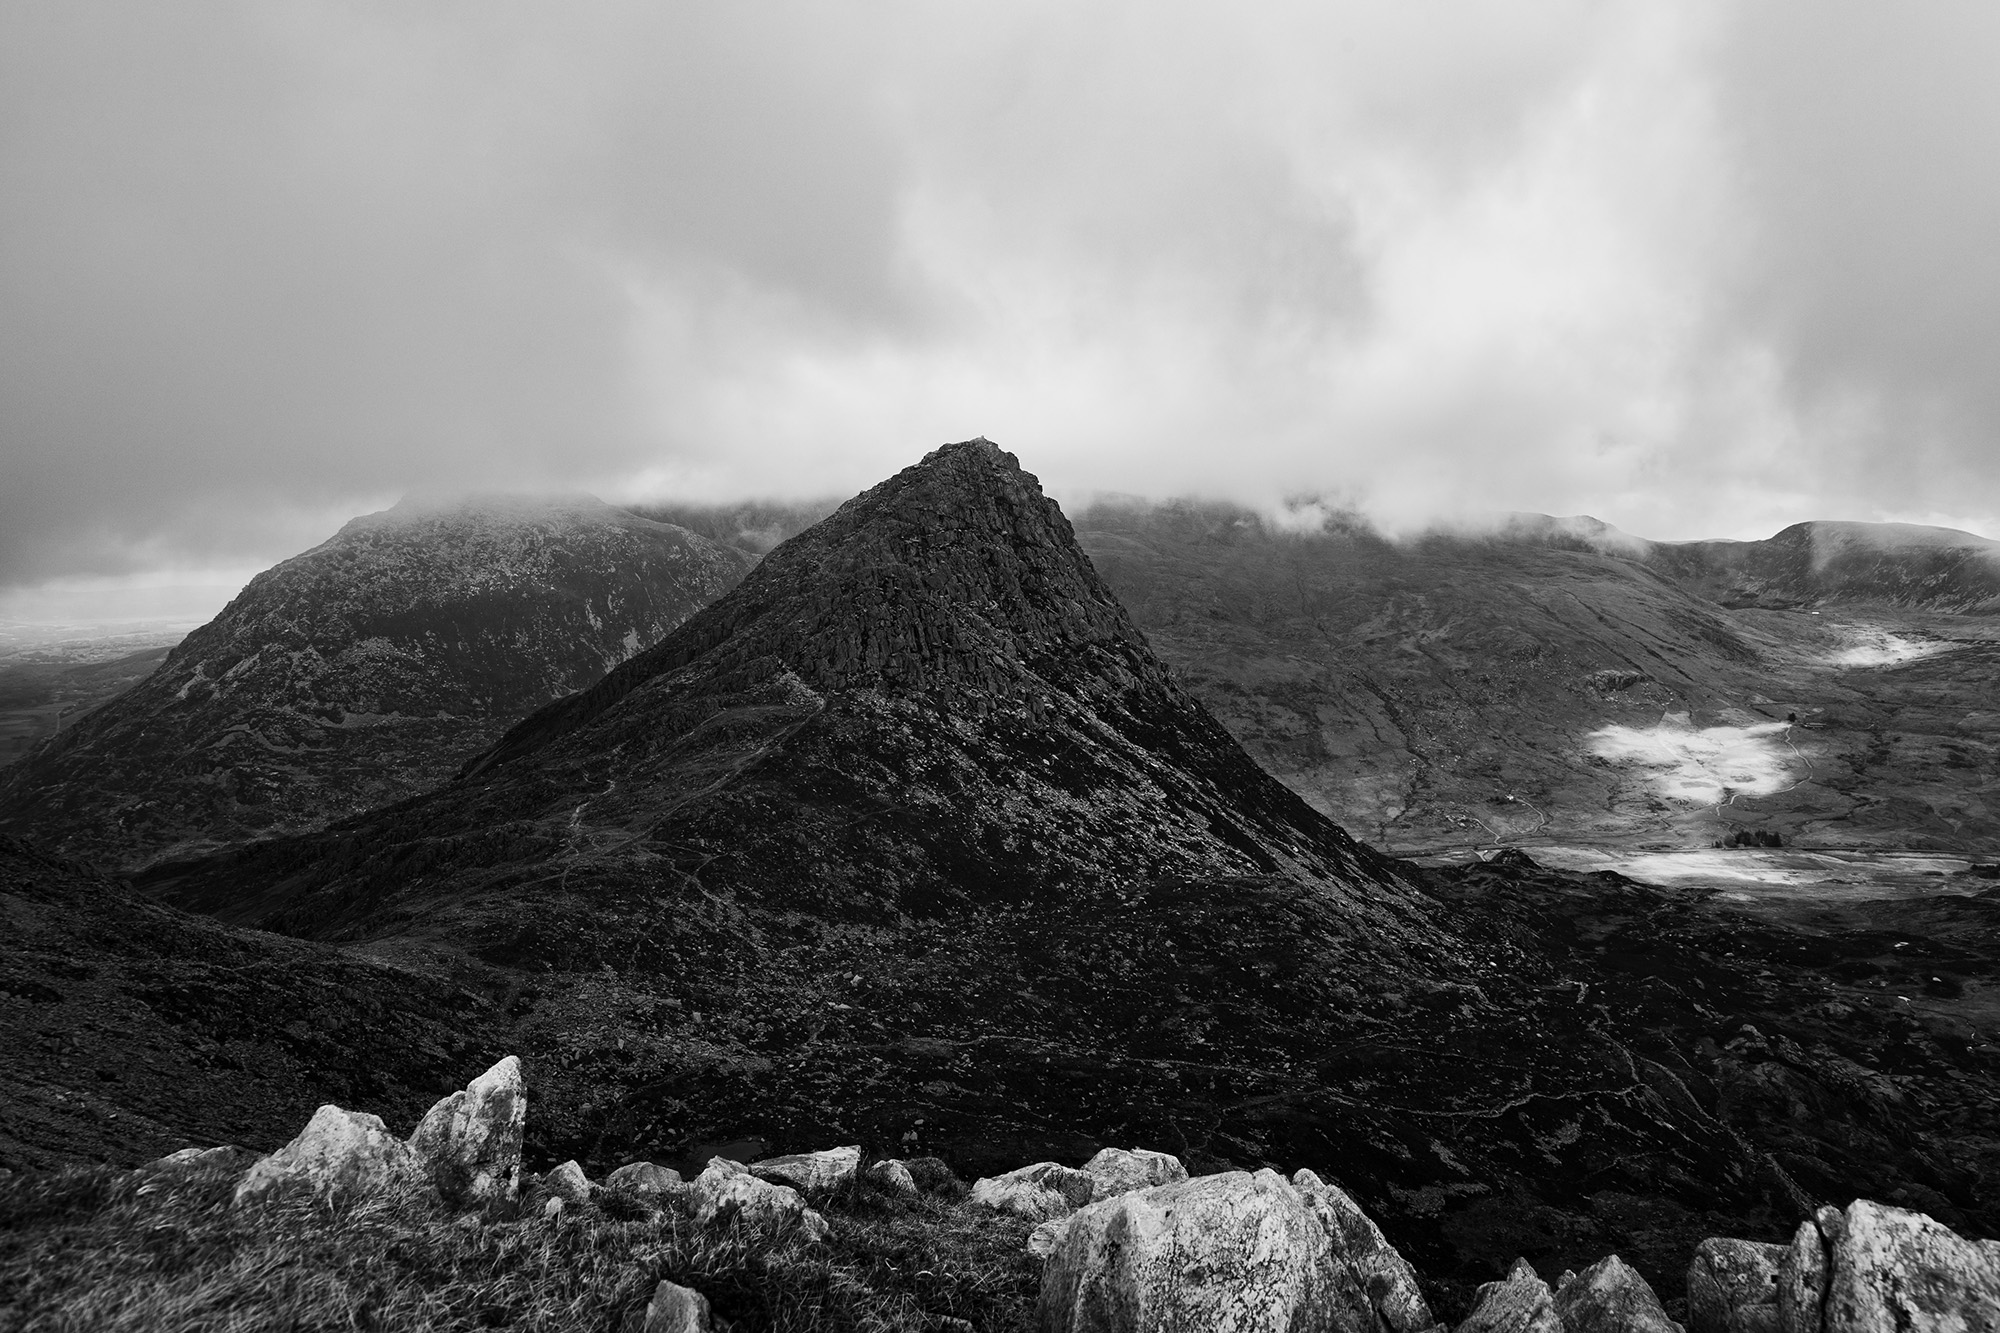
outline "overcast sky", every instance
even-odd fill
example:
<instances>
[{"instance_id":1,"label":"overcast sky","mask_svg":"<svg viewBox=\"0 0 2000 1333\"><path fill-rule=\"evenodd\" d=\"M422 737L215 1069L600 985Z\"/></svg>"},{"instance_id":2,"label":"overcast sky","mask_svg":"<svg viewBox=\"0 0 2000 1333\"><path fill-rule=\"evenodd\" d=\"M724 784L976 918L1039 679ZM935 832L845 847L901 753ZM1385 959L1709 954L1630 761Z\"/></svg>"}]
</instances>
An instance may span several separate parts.
<instances>
[{"instance_id":1,"label":"overcast sky","mask_svg":"<svg viewBox=\"0 0 2000 1333\"><path fill-rule=\"evenodd\" d=\"M1649 537L1760 536L1809 517L1936 521L2000 536L2000 7L1989 3L1584 3L950 3L182 3L10 0L0 25L0 586L267 565L413 488L578 488L613 499L849 494L946 441L987 434L1074 504L1096 490L1274 499L1314 491L1402 524L1474 507L1590 514Z\"/></svg>"}]
</instances>

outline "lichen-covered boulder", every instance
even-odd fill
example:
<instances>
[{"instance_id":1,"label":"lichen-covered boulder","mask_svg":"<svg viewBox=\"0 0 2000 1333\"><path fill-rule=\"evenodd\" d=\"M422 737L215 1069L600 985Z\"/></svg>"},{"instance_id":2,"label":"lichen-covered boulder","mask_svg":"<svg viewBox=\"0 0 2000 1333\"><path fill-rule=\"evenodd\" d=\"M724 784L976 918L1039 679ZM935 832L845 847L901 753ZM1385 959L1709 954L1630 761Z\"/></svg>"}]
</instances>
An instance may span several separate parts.
<instances>
[{"instance_id":1,"label":"lichen-covered boulder","mask_svg":"<svg viewBox=\"0 0 2000 1333\"><path fill-rule=\"evenodd\" d=\"M708 1300L698 1292L663 1279L657 1285L647 1308L642 1329L644 1333L709 1333L713 1326Z\"/></svg>"},{"instance_id":2,"label":"lichen-covered boulder","mask_svg":"<svg viewBox=\"0 0 2000 1333\"><path fill-rule=\"evenodd\" d=\"M1689 1333L1779 1333L1778 1286L1780 1264L1787 1247L1731 1238L1711 1238L1698 1245L1686 1277L1686 1322Z\"/></svg>"},{"instance_id":3,"label":"lichen-covered boulder","mask_svg":"<svg viewBox=\"0 0 2000 1333\"><path fill-rule=\"evenodd\" d=\"M1188 1179L1188 1174L1178 1158L1168 1154L1146 1149L1104 1148L1093 1156L1081 1169L1095 1178L1092 1202L1130 1190L1165 1185Z\"/></svg>"},{"instance_id":4,"label":"lichen-covered boulder","mask_svg":"<svg viewBox=\"0 0 2000 1333\"><path fill-rule=\"evenodd\" d=\"M1420 1289L1416 1271L1387 1240L1378 1227L1344 1191L1306 1168L1293 1175L1292 1184L1330 1238L1336 1258L1347 1268L1355 1285L1367 1295L1384 1327L1392 1333L1421 1333L1436 1324Z\"/></svg>"},{"instance_id":5,"label":"lichen-covered boulder","mask_svg":"<svg viewBox=\"0 0 2000 1333\"><path fill-rule=\"evenodd\" d=\"M898 1159L885 1159L874 1163L865 1169L864 1174L867 1178L897 1193L911 1195L920 1194L920 1189L907 1165Z\"/></svg>"},{"instance_id":6,"label":"lichen-covered boulder","mask_svg":"<svg viewBox=\"0 0 2000 1333\"><path fill-rule=\"evenodd\" d=\"M477 1206L515 1198L519 1183L521 1149L526 1117L526 1091L518 1058L510 1055L499 1061L462 1089L437 1102L425 1115L408 1142L428 1171L442 1198L457 1206Z\"/></svg>"},{"instance_id":7,"label":"lichen-covered boulder","mask_svg":"<svg viewBox=\"0 0 2000 1333\"><path fill-rule=\"evenodd\" d=\"M997 1177L982 1178L974 1183L970 1197L974 1203L1038 1222L1064 1215L1093 1200L1098 1178L1086 1172L1051 1162L1042 1162L1019 1168Z\"/></svg>"},{"instance_id":8,"label":"lichen-covered boulder","mask_svg":"<svg viewBox=\"0 0 2000 1333\"><path fill-rule=\"evenodd\" d=\"M1475 1306L1470 1315L1458 1325L1456 1333L1564 1333L1563 1325L1555 1310L1552 1292L1525 1259L1517 1259L1504 1280L1482 1284L1477 1290Z\"/></svg>"},{"instance_id":9,"label":"lichen-covered boulder","mask_svg":"<svg viewBox=\"0 0 2000 1333\"><path fill-rule=\"evenodd\" d=\"M1684 1333L1680 1325L1667 1316L1649 1283L1615 1253L1566 1278L1554 1292L1553 1304L1565 1333Z\"/></svg>"},{"instance_id":10,"label":"lichen-covered boulder","mask_svg":"<svg viewBox=\"0 0 2000 1333\"><path fill-rule=\"evenodd\" d=\"M381 1119L373 1114L347 1111L333 1104L322 1105L297 1137L281 1149L255 1162L236 1187L233 1199L238 1205L254 1201L279 1191L300 1188L322 1197L351 1196L389 1192L421 1186L427 1178L421 1164L405 1142L388 1132Z\"/></svg>"},{"instance_id":11,"label":"lichen-covered boulder","mask_svg":"<svg viewBox=\"0 0 2000 1333\"><path fill-rule=\"evenodd\" d=\"M1085 1207L1070 1217L1045 1269L1037 1310L1043 1333L1137 1333L1141 1330L1212 1330L1216 1333L1375 1333L1375 1314L1333 1255L1331 1240L1294 1187L1272 1171L1232 1172L1127 1192Z\"/></svg>"},{"instance_id":12,"label":"lichen-covered boulder","mask_svg":"<svg viewBox=\"0 0 2000 1333\"><path fill-rule=\"evenodd\" d=\"M862 1151L858 1145L801 1154L795 1154L765 1159L751 1164L748 1169L755 1176L803 1191L828 1191L852 1181L859 1167Z\"/></svg>"},{"instance_id":13,"label":"lichen-covered boulder","mask_svg":"<svg viewBox=\"0 0 2000 1333\"><path fill-rule=\"evenodd\" d=\"M1959 1330L2000 1330L2000 1242L1966 1240L1926 1215L1857 1199L1842 1213L1822 1208L1816 1223L1826 1243L1829 1260L1822 1333L1872 1333L1876 1330L1908 1330L1912 1333L1955 1333Z\"/></svg>"},{"instance_id":14,"label":"lichen-covered boulder","mask_svg":"<svg viewBox=\"0 0 2000 1333\"><path fill-rule=\"evenodd\" d=\"M737 1224L776 1231L797 1228L813 1240L822 1239L831 1231L821 1215L806 1207L800 1193L787 1186L775 1184L750 1173L743 1165L720 1158L713 1158L691 1186L697 1202L696 1221L703 1224Z\"/></svg>"},{"instance_id":15,"label":"lichen-covered boulder","mask_svg":"<svg viewBox=\"0 0 2000 1333\"><path fill-rule=\"evenodd\" d=\"M642 1195L662 1197L677 1193L687 1188L678 1171L649 1162L632 1162L618 1167L605 1177L603 1185L608 1188L623 1188Z\"/></svg>"}]
</instances>

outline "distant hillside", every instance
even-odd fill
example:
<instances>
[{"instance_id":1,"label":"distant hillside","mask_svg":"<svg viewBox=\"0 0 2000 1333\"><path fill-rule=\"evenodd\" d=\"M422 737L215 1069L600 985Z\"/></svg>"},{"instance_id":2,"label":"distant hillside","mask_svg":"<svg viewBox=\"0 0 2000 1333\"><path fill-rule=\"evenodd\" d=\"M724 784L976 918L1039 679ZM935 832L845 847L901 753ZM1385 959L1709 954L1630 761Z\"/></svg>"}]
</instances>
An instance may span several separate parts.
<instances>
[{"instance_id":1,"label":"distant hillside","mask_svg":"<svg viewBox=\"0 0 2000 1333\"><path fill-rule=\"evenodd\" d=\"M628 506L628 511L651 520L676 525L720 543L759 557L828 516L840 505L837 498L808 501L749 501L715 504L659 502Z\"/></svg>"},{"instance_id":2,"label":"distant hillside","mask_svg":"<svg viewBox=\"0 0 2000 1333\"><path fill-rule=\"evenodd\" d=\"M1956 530L1915 525L1820 521L1796 524L1761 542L1708 541L1654 544L1647 562L1707 599L1728 607L1790 608L1880 604L1962 613L2000 614L2000 542Z\"/></svg>"},{"instance_id":3,"label":"distant hillside","mask_svg":"<svg viewBox=\"0 0 2000 1333\"><path fill-rule=\"evenodd\" d=\"M1732 566L1779 572L1784 542L1661 546L1590 520L1516 515L1483 531L1389 541L1358 522L1301 534L1275 529L1252 511L1225 504L1100 505L1076 517L1078 539L1163 657L1261 763L1320 809L1383 848L1403 852L1539 838L1695 847L1743 829L1842 846L1989 848L2000 839L2000 716L1989 705L2000 682L2000 622L1889 602L1887 588L1909 603L1969 603L1986 556L1939 529L1848 532L1849 525L1824 525L1819 572L1803 557L1788 584L1771 572L1759 597L1812 595L1822 614L1723 604ZM1691 800L1700 786L1668 761L1679 753L1713 791ZM1955 584L1924 571L1957 568Z\"/></svg>"},{"instance_id":4,"label":"distant hillside","mask_svg":"<svg viewBox=\"0 0 2000 1333\"><path fill-rule=\"evenodd\" d=\"M121 865L308 827L427 789L532 708L584 686L656 639L740 579L751 558L685 530L638 517L586 497L534 501L500 497L436 507L409 504L354 520L326 543L260 574L212 621L188 636L145 681L62 733L0 776L0 829L35 836L64 853Z\"/></svg>"}]
</instances>

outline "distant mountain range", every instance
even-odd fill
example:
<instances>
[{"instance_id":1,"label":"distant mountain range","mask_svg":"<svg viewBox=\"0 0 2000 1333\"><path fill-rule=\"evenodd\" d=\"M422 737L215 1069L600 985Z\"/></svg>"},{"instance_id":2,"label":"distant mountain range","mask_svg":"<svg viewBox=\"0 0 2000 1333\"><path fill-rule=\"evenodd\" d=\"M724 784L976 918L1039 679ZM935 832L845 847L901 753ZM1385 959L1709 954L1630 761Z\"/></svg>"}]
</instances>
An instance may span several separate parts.
<instances>
[{"instance_id":1,"label":"distant mountain range","mask_svg":"<svg viewBox=\"0 0 2000 1333\"><path fill-rule=\"evenodd\" d=\"M329 541L256 577L219 616L183 640L151 675L0 774L0 829L32 834L58 852L118 865L309 827L429 788L534 707L582 687L659 637L739 579L752 561L739 551L582 497L542 500L496 497L437 507L409 504L353 520Z\"/></svg>"}]
</instances>

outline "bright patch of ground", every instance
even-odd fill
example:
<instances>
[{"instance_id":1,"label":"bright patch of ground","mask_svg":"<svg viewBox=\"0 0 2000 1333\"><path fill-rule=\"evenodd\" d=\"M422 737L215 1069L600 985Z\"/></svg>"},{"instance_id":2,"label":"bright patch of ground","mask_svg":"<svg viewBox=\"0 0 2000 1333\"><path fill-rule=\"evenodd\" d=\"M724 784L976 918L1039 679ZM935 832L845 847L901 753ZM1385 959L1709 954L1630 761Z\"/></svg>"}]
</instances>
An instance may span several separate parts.
<instances>
[{"instance_id":1,"label":"bright patch of ground","mask_svg":"<svg viewBox=\"0 0 2000 1333\"><path fill-rule=\"evenodd\" d=\"M1950 651L1950 644L1933 640L1915 639L1872 628L1862 628L1849 631L1853 642L1827 659L1831 665L1846 667L1874 667L1898 665Z\"/></svg>"},{"instance_id":2,"label":"bright patch of ground","mask_svg":"<svg viewBox=\"0 0 2000 1333\"><path fill-rule=\"evenodd\" d=\"M1789 724L1778 722L1739 726L1694 727L1685 714L1671 714L1650 728L1609 725L1589 734L1586 740L1591 754L1614 762L1647 769L1662 795L1694 805L1717 805L1737 795L1762 797L1788 788L1797 782L1786 765L1791 752L1784 739Z\"/></svg>"}]
</instances>

